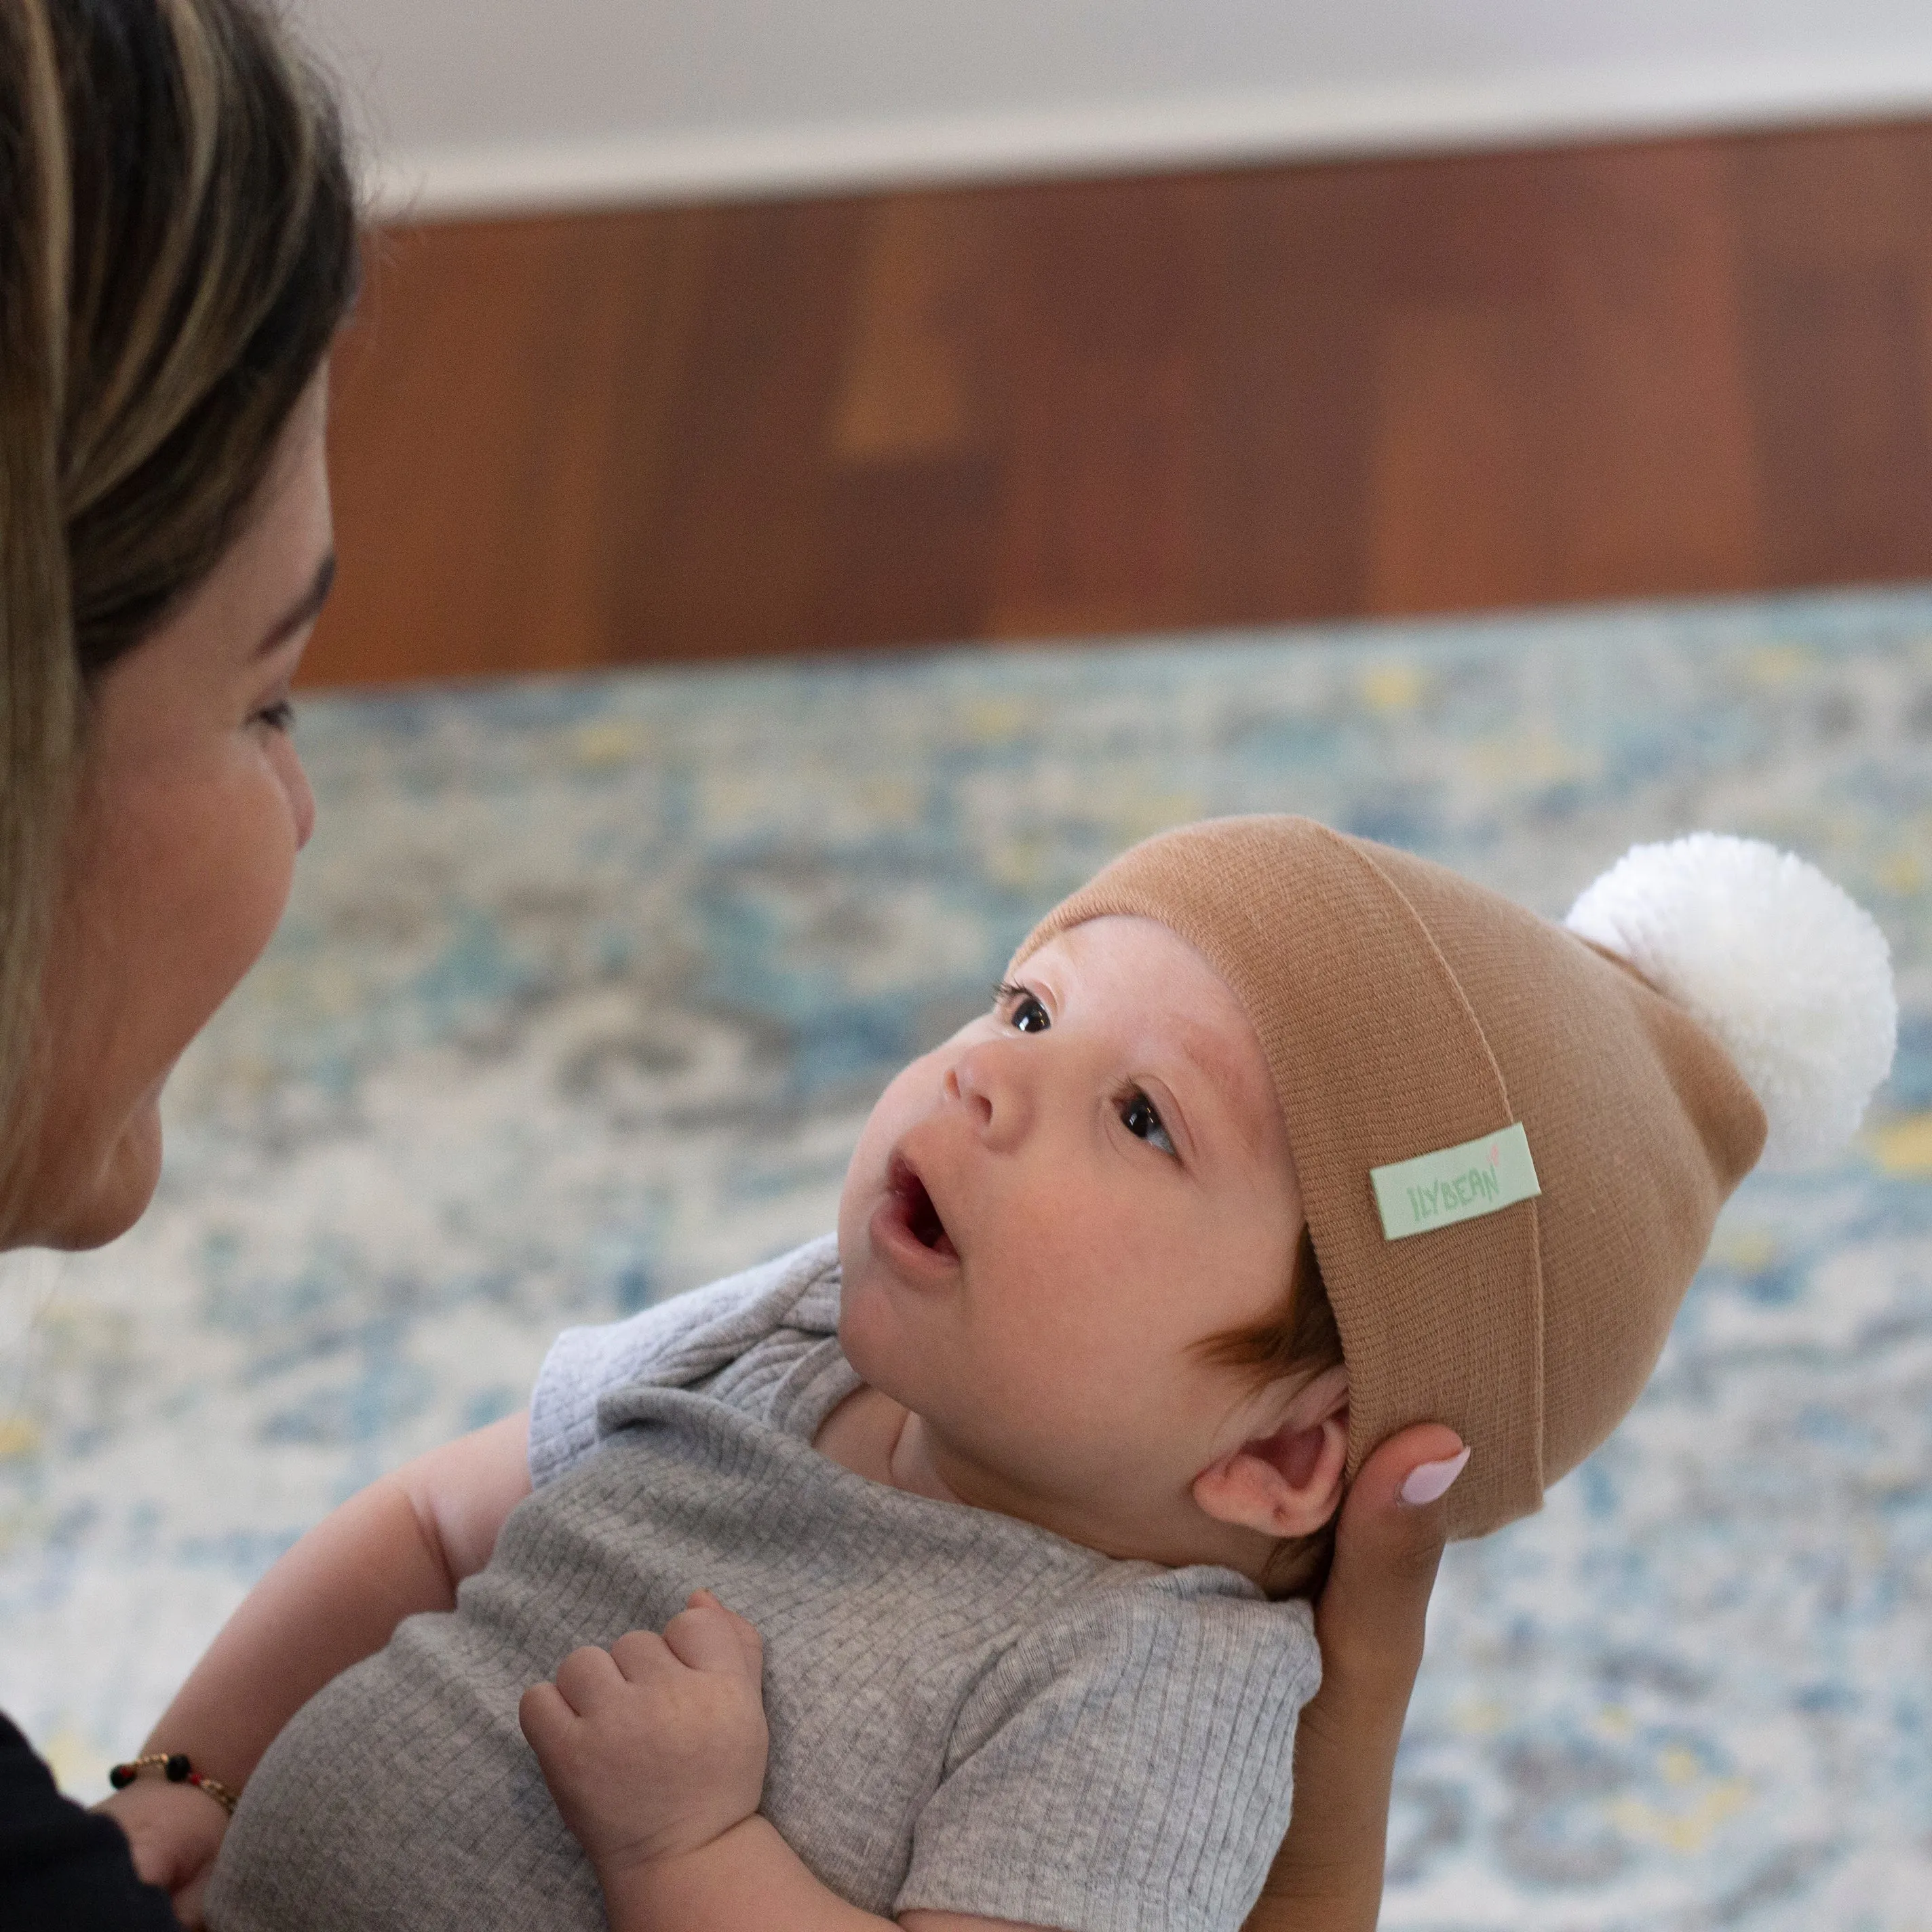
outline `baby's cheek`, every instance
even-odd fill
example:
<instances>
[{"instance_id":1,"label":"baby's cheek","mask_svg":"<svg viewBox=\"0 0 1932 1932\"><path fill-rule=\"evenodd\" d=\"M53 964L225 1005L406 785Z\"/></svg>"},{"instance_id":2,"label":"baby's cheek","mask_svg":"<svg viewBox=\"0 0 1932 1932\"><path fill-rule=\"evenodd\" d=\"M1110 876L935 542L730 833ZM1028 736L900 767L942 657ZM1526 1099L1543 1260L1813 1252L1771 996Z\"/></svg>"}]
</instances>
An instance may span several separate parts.
<instances>
[{"instance_id":1,"label":"baby's cheek","mask_svg":"<svg viewBox=\"0 0 1932 1932\"><path fill-rule=\"evenodd\" d=\"M1009 1227L994 1281L983 1298L976 1297L974 1327L1002 1366L1003 1378L1016 1390L1047 1389L1065 1406L1083 1400L1088 1388L1105 1390L1137 1371L1150 1352L1144 1312L1150 1297L1130 1244L1116 1240L1109 1230L1073 1226L1063 1220L1033 1228Z\"/></svg>"},{"instance_id":2,"label":"baby's cheek","mask_svg":"<svg viewBox=\"0 0 1932 1932\"><path fill-rule=\"evenodd\" d=\"M1064 1360L1076 1353L1094 1377L1119 1393L1148 1387L1165 1364L1178 1359L1187 1340L1204 1331L1203 1299L1216 1280L1217 1260L1204 1230L1187 1228L1176 1216L1121 1216L1087 1231L1082 1240L1042 1250L1036 1347L1042 1354Z\"/></svg>"},{"instance_id":3,"label":"baby's cheek","mask_svg":"<svg viewBox=\"0 0 1932 1932\"><path fill-rule=\"evenodd\" d=\"M886 1164L894 1145L930 1104L929 1095L937 1081L932 1064L935 1056L928 1055L901 1070L882 1093L867 1118L847 1171L843 1194L848 1198L861 1187L883 1186Z\"/></svg>"}]
</instances>

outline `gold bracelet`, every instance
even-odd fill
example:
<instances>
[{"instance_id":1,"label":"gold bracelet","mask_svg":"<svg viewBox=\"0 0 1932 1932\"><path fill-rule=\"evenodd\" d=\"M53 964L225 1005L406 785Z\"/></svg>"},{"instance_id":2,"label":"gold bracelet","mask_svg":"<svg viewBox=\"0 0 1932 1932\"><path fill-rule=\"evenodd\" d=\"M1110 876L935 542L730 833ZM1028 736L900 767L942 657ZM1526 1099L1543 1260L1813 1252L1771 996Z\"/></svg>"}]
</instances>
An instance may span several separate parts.
<instances>
[{"instance_id":1,"label":"gold bracelet","mask_svg":"<svg viewBox=\"0 0 1932 1932\"><path fill-rule=\"evenodd\" d=\"M232 1816L238 1804L238 1795L216 1779L196 1771L187 1754L154 1753L111 1767L109 1775L110 1784L117 1792L131 1784L142 1770L160 1767L170 1783L188 1784L202 1791Z\"/></svg>"}]
</instances>

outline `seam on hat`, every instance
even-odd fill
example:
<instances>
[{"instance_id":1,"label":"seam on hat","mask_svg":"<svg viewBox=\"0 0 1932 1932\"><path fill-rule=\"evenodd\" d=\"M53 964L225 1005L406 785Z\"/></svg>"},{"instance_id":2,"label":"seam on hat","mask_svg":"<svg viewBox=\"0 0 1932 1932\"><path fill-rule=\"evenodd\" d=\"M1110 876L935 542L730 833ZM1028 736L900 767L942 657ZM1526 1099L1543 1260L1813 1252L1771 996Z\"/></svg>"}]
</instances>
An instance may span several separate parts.
<instances>
[{"instance_id":1,"label":"seam on hat","mask_svg":"<svg viewBox=\"0 0 1932 1932\"><path fill-rule=\"evenodd\" d=\"M1430 928L1414 902L1375 856L1382 848L1374 842L1352 838L1319 826L1336 848L1368 872L1400 907L1424 939L1433 971L1450 992L1468 1030L1480 1045L1502 1106L1502 1125L1513 1124L1516 1118L1506 1080L1472 1005ZM1531 1436L1535 1448L1534 1508L1540 1508L1546 1488L1545 1364L1544 1304L1539 1201L1534 1197L1511 1206L1526 1210L1530 1282L1529 1312L1533 1324L1534 1372L1528 1394L1531 1406ZM1360 1468L1351 1448L1350 1474ZM1434 1148L1418 1148L1416 1154L1434 1152ZM1364 1186L1372 1188L1364 1174Z\"/></svg>"}]
</instances>

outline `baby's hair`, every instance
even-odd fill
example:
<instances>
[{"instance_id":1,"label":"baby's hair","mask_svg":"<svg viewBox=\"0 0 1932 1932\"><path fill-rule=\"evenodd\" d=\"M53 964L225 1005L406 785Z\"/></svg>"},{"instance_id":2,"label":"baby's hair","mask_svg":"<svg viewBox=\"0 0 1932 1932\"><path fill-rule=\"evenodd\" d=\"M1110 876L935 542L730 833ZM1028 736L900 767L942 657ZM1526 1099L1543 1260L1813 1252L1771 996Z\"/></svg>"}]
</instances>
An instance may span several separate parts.
<instances>
[{"instance_id":1,"label":"baby's hair","mask_svg":"<svg viewBox=\"0 0 1932 1932\"><path fill-rule=\"evenodd\" d=\"M1304 1381L1345 1362L1341 1339L1309 1228L1304 1222L1292 1264L1287 1293L1275 1311L1258 1324L1210 1336L1198 1346L1202 1358L1214 1365L1250 1371L1259 1387L1292 1376ZM1318 1591L1332 1558L1336 1522L1333 1517L1322 1528L1301 1536L1282 1538L1268 1560L1262 1581L1270 1598L1311 1596Z\"/></svg>"}]
</instances>

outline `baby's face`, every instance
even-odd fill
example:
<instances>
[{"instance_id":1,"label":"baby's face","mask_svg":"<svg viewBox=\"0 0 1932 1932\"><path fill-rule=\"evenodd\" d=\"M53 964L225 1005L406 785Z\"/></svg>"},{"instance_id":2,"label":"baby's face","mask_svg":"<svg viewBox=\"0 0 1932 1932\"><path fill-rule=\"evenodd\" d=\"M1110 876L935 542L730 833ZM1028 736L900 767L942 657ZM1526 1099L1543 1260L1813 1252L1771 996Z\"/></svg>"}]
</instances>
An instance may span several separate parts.
<instances>
[{"instance_id":1,"label":"baby's face","mask_svg":"<svg viewBox=\"0 0 1932 1932\"><path fill-rule=\"evenodd\" d=\"M948 1482L964 1499L1022 1515L1102 1548L1135 1549L1138 1526L1185 1512L1190 1479L1252 1427L1252 1382L1199 1360L1193 1344L1263 1321L1282 1304L1303 1218L1285 1130L1258 1038L1229 988L1193 948L1154 921L1112 916L1077 926L1030 957L992 1010L899 1074L874 1108L848 1172L840 1210L843 1346L861 1376L920 1415L949 1456Z\"/></svg>"}]
</instances>

